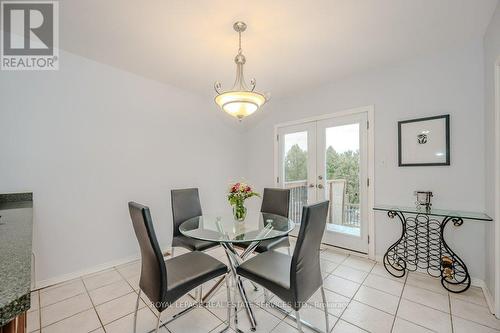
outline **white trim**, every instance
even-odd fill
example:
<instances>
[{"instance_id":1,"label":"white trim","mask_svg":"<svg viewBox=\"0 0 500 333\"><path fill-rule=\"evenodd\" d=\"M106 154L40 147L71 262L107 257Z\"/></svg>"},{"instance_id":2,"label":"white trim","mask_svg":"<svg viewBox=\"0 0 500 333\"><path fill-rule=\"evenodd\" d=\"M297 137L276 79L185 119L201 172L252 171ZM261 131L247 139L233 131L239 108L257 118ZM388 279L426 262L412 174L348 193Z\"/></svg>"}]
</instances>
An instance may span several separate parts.
<instances>
[{"instance_id":1,"label":"white trim","mask_svg":"<svg viewBox=\"0 0 500 333\"><path fill-rule=\"evenodd\" d=\"M324 250L330 249L343 254L351 255L372 260L375 260L372 258L370 258L368 254L366 254L338 247L325 243L321 242L321 249ZM297 237L296 235L292 235L290 236L296 239Z\"/></svg>"},{"instance_id":2,"label":"white trim","mask_svg":"<svg viewBox=\"0 0 500 333\"><path fill-rule=\"evenodd\" d=\"M323 248L324 247L327 247L332 249L336 252L337 252L358 257L372 260L374 259L370 258L368 254L366 254L354 251L351 250L338 247L326 243L322 243Z\"/></svg>"},{"instance_id":3,"label":"white trim","mask_svg":"<svg viewBox=\"0 0 500 333\"><path fill-rule=\"evenodd\" d=\"M375 246L375 211L373 210L375 199L375 153L375 138L374 134L375 122L375 109L374 105L368 107L368 120L369 124L368 133L368 176L370 180L370 185L368 188L368 231L370 239L369 246L369 250L368 254L369 258L374 259L376 251Z\"/></svg>"},{"instance_id":4,"label":"white trim","mask_svg":"<svg viewBox=\"0 0 500 333\"><path fill-rule=\"evenodd\" d=\"M47 279L35 282L35 290L45 288L57 284L71 280L82 276L91 274L106 270L116 266L122 265L139 259L139 255L135 255L119 259L87 268L82 270L69 273Z\"/></svg>"},{"instance_id":5,"label":"white trim","mask_svg":"<svg viewBox=\"0 0 500 333\"><path fill-rule=\"evenodd\" d=\"M494 145L494 168L495 172L494 179L495 186L494 193L494 213L495 243L494 247L495 279L495 295L494 300L496 317L500 319L500 265L498 264L500 257L500 227L499 223L500 217L500 57L495 64L495 80L494 87L495 109L495 123L494 136L495 140Z\"/></svg>"},{"instance_id":6,"label":"white trim","mask_svg":"<svg viewBox=\"0 0 500 333\"><path fill-rule=\"evenodd\" d=\"M495 308L494 306L495 302L493 296L490 291L485 282L486 281L476 278L471 278L471 285L482 289L484 296L490 312L495 315Z\"/></svg>"},{"instance_id":7,"label":"white trim","mask_svg":"<svg viewBox=\"0 0 500 333\"><path fill-rule=\"evenodd\" d=\"M369 113L374 111L374 105L362 106L364 107L353 108L327 114L300 119L298 120L290 121L277 124L274 127L275 133L278 128L301 124L307 122L313 122L341 116L351 115L364 112L368 112Z\"/></svg>"},{"instance_id":8,"label":"white trim","mask_svg":"<svg viewBox=\"0 0 500 333\"><path fill-rule=\"evenodd\" d=\"M35 285L32 291L37 290L51 286L71 280L78 278L82 276L97 273L111 268L129 263L140 259L140 254L136 254L127 257L115 260L105 263L74 272L69 273L47 279L39 281L35 281ZM162 253L172 250L170 246L162 250Z\"/></svg>"},{"instance_id":9,"label":"white trim","mask_svg":"<svg viewBox=\"0 0 500 333\"><path fill-rule=\"evenodd\" d=\"M368 230L370 241L368 248L368 257L373 260L375 259L375 229L373 205L374 205L374 186L375 182L374 161L375 146L374 139L374 119L375 105L370 105L361 107L348 109L332 113L281 123L275 125L273 134L274 150L274 185L278 187L277 178L279 175L279 163L278 159L279 151L279 146L277 138L280 128L309 122L313 122L328 119L333 117L337 117L366 112L368 115L369 126L368 135L368 173L370 180L370 185L368 189Z\"/></svg>"}]
</instances>

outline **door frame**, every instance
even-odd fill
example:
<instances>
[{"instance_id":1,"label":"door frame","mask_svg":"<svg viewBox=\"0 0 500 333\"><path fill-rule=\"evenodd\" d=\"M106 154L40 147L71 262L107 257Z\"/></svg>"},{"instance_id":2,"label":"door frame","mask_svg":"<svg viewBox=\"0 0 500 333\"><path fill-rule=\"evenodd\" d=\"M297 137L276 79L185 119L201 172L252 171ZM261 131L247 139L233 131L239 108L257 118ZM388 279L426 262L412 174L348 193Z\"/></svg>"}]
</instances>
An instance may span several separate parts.
<instances>
[{"instance_id":1,"label":"door frame","mask_svg":"<svg viewBox=\"0 0 500 333\"><path fill-rule=\"evenodd\" d=\"M495 205L494 212L495 242L494 246L495 250L494 254L495 270L495 286L494 299L495 317L500 318L500 265L498 261L500 257L500 206L498 203L500 202L500 57L496 60L494 72L495 77L494 88L495 107L494 120L495 124L494 125L494 168L495 172L494 177L494 182L495 186L494 193L494 201Z\"/></svg>"},{"instance_id":2,"label":"door frame","mask_svg":"<svg viewBox=\"0 0 500 333\"><path fill-rule=\"evenodd\" d=\"M318 121L332 118L361 113L367 113L368 121L368 129L367 133L368 139L368 168L367 173L369 181L367 202L368 228L368 237L369 241L368 248L368 258L375 260L375 234L374 213L373 209L374 205L374 186L375 182L374 161L375 146L374 145L374 129L375 123L374 119L375 107L374 105L367 105L369 106L357 107L359 108L346 109L331 113L297 120L280 123L274 126L274 168L274 185L278 186L277 179L279 175L279 149L278 136L280 128L289 126L298 125L302 123Z\"/></svg>"},{"instance_id":3,"label":"door frame","mask_svg":"<svg viewBox=\"0 0 500 333\"><path fill-rule=\"evenodd\" d=\"M320 181L316 176L316 183L323 183L325 188L317 193L320 194L319 199L326 200L329 198L321 196L327 194L332 194L327 190L328 182L326 166L326 152L327 148L326 143L327 129L348 125L359 124L359 134L358 134L360 158L359 163L359 189L360 199L359 204L361 209L360 213L360 217L362 232L358 235L353 235L333 230L326 230L323 239L324 243L347 249L353 252L368 254L369 250L368 235L369 237L368 214L369 209L368 204L368 188L367 179L369 178L368 171L368 161L369 157L368 150L368 127L367 129L368 116L367 112L362 112L349 115L340 116L331 118L317 122L317 140L318 150L322 153L317 155L317 165L318 175L322 175L324 179Z\"/></svg>"},{"instance_id":4,"label":"door frame","mask_svg":"<svg viewBox=\"0 0 500 333\"><path fill-rule=\"evenodd\" d=\"M316 192L315 187L312 189L307 185L316 182L316 173L311 171L313 171L312 166L316 164L317 151L316 150L316 141L311 141L308 136L307 145L307 152L308 156L307 163L307 177L306 181L308 202L312 199L314 203L316 200ZM308 135L312 133L314 138L316 135L316 126L314 122L306 122L294 125L288 126L287 128L294 132L299 132L306 131ZM278 185L278 177L280 177L283 170L278 170L284 163L283 156L278 153L277 158L277 165L276 172L275 185ZM281 146L285 144L284 140L279 141L277 140L278 151L280 150ZM285 127L278 127L276 133L277 136L280 135L280 129ZM310 194L314 193L314 197L315 198Z\"/></svg>"}]
</instances>

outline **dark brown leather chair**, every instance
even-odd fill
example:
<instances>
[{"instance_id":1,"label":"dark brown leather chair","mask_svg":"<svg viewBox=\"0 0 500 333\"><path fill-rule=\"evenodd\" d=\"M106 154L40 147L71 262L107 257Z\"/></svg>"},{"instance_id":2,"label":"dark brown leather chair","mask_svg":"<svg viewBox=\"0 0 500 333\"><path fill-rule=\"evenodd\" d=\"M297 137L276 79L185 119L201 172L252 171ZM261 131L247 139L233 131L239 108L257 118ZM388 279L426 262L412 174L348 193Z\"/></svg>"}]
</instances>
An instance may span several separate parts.
<instances>
[{"instance_id":1,"label":"dark brown leather chair","mask_svg":"<svg viewBox=\"0 0 500 333\"><path fill-rule=\"evenodd\" d=\"M290 189L268 188L264 188L261 207L261 212L273 214L288 217L289 215ZM258 253L262 253L272 249L287 247L290 255L290 245L288 236L267 240L260 242L254 251ZM242 248L247 248L251 243L239 243L235 245Z\"/></svg>"},{"instance_id":2,"label":"dark brown leather chair","mask_svg":"<svg viewBox=\"0 0 500 333\"><path fill-rule=\"evenodd\" d=\"M295 310L298 328L302 333L302 323L299 312L304 303L319 289L321 290L324 306L327 332L329 332L329 323L320 265L320 246L325 228L328 211L329 202L325 201L314 205L303 207L302 219L293 257L276 251L268 251L258 255L242 263L236 270L239 275L261 285L287 303Z\"/></svg>"},{"instance_id":3,"label":"dark brown leather chair","mask_svg":"<svg viewBox=\"0 0 500 333\"><path fill-rule=\"evenodd\" d=\"M188 219L202 215L202 211L199 196L199 192L197 188L190 188L186 189L181 189L171 190L171 201L173 221L172 257L174 254L174 247L181 247L191 251L203 251L218 246L219 243L200 240L198 240L182 235L179 230L180 225Z\"/></svg>"},{"instance_id":4,"label":"dark brown leather chair","mask_svg":"<svg viewBox=\"0 0 500 333\"><path fill-rule=\"evenodd\" d=\"M206 254L196 251L190 252L170 259L164 260L161 250L156 237L149 208L134 202L129 202L129 210L134 230L140 247L141 257L141 270L138 293L134 315L134 333L136 332L137 318L141 292L145 294L159 313L156 326L156 333L159 329L160 317L162 312L181 297L193 289L212 279L224 275L228 272L227 266L218 260ZM228 300L228 312L227 323L229 327L230 313L230 303L229 284L226 280ZM181 316L180 314L163 324L165 325ZM195 306L182 311L182 315L192 310Z\"/></svg>"}]
</instances>

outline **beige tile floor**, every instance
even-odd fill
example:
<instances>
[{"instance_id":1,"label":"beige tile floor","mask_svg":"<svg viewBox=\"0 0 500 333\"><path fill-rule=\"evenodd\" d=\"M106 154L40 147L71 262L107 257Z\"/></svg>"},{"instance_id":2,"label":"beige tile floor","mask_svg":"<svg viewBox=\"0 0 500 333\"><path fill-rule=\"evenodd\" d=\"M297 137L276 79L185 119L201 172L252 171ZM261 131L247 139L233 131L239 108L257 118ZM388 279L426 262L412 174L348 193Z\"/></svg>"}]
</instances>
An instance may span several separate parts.
<instances>
[{"instance_id":1,"label":"beige tile floor","mask_svg":"<svg viewBox=\"0 0 500 333\"><path fill-rule=\"evenodd\" d=\"M500 322L489 311L481 289L472 286L467 292L457 295L446 292L437 280L421 273L410 273L400 279L390 276L382 265L366 259L338 252L329 247L324 247L320 255L332 332L349 332L500 332ZM137 294L140 263L136 261L104 271L32 292L32 307L28 314L28 332L97 333L132 333L133 313ZM178 333L182 332L197 333L219 332L223 327L227 312L225 307L226 293L223 287L213 298L207 308L197 308L161 330L162 333ZM296 332L294 321L264 303L262 287L257 292L245 282L258 325L257 332ZM317 293L301 311L302 318L324 329L324 314L320 307L321 294ZM156 315L145 298L141 303L138 318L138 332L147 332L155 328ZM194 302L188 295L179 300L177 308L167 309L161 316L163 321ZM238 328L245 332L250 332L248 320L240 308ZM226 260L223 250L217 247L207 253L221 260ZM209 288L211 283L206 283L205 290ZM271 302L278 302L277 298L272 298ZM231 320L232 333L235 325Z\"/></svg>"}]
</instances>

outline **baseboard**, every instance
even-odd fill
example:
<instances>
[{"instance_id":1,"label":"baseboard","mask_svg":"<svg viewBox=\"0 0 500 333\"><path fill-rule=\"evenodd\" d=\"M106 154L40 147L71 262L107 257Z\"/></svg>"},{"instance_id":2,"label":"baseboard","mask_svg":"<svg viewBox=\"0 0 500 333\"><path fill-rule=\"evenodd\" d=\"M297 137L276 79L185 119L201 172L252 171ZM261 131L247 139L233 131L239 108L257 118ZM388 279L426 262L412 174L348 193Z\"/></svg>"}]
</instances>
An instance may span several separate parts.
<instances>
[{"instance_id":1,"label":"baseboard","mask_svg":"<svg viewBox=\"0 0 500 333\"><path fill-rule=\"evenodd\" d=\"M489 289L484 281L484 280L477 278L471 277L471 286L478 287L482 289L484 295L489 309L492 314L496 313L495 312L494 307L494 299ZM377 257L376 255L376 261L379 263L383 263L383 256L378 255ZM422 270L421 273L425 273L426 275L426 270ZM419 272L419 270L416 271Z\"/></svg>"},{"instance_id":2,"label":"baseboard","mask_svg":"<svg viewBox=\"0 0 500 333\"><path fill-rule=\"evenodd\" d=\"M487 304L489 309L492 314L495 314L494 298L486 284L483 280L475 278L471 278L471 285L474 286L481 288L485 297Z\"/></svg>"},{"instance_id":3,"label":"baseboard","mask_svg":"<svg viewBox=\"0 0 500 333\"><path fill-rule=\"evenodd\" d=\"M359 257L371 259L368 254L360 252L347 249L340 247L335 246L325 243L321 243L321 246L331 248L338 252L345 254L358 256ZM297 238L294 236L290 236L295 238Z\"/></svg>"},{"instance_id":4,"label":"baseboard","mask_svg":"<svg viewBox=\"0 0 500 333\"><path fill-rule=\"evenodd\" d=\"M65 274L44 280L34 282L36 283L33 290L37 290L68 281L80 277L80 276L92 274L109 269L113 267L125 264L139 259L139 254L134 255L104 263L78 271ZM170 247L161 252L165 253L169 253Z\"/></svg>"}]
</instances>

